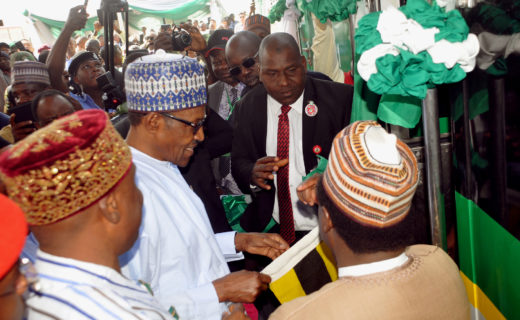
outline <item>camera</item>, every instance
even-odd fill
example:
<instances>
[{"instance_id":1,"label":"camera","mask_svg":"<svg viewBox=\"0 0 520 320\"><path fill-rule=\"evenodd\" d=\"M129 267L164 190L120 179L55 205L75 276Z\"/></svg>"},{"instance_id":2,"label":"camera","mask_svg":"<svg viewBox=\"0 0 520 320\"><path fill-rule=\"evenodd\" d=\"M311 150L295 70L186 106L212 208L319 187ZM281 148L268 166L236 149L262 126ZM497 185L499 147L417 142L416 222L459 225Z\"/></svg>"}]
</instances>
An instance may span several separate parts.
<instances>
[{"instance_id":1,"label":"camera","mask_svg":"<svg viewBox=\"0 0 520 320\"><path fill-rule=\"evenodd\" d=\"M124 12L128 12L128 2L120 0L102 0L101 2L100 9L97 10L97 13L99 21L104 27L108 21L105 21L105 14L109 15L113 13Z\"/></svg>"},{"instance_id":2,"label":"camera","mask_svg":"<svg viewBox=\"0 0 520 320\"><path fill-rule=\"evenodd\" d=\"M107 112L115 111L119 105L126 101L126 97L124 93L118 85L117 85L110 72L107 72L96 78L98 88L104 92L103 97L103 101L105 109Z\"/></svg>"},{"instance_id":3,"label":"camera","mask_svg":"<svg viewBox=\"0 0 520 320\"><path fill-rule=\"evenodd\" d=\"M181 51L185 50L185 48L191 45L192 40L191 35L187 32L177 27L175 27L172 33L172 42L173 50L177 51Z\"/></svg>"}]
</instances>

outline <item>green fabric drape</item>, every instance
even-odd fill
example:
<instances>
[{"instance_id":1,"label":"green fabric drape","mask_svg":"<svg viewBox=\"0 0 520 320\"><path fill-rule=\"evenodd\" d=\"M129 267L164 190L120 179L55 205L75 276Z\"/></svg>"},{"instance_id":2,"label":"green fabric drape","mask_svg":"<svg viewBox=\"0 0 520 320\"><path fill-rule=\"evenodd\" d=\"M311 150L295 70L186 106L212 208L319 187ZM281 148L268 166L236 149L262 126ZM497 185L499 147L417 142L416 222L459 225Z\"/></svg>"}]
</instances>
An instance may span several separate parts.
<instances>
[{"instance_id":1,"label":"green fabric drape","mask_svg":"<svg viewBox=\"0 0 520 320\"><path fill-rule=\"evenodd\" d=\"M134 28L139 30L143 25L147 25L144 21L151 19L155 19L158 24L162 24L162 19L165 18L169 20L173 20L177 24L182 21L185 21L191 17L195 18L210 15L210 7L206 0L194 0L181 6L168 10L152 10L129 5L129 25ZM54 37L58 37L66 22L50 19L31 13L26 10L24 15L40 21L47 25L50 29ZM89 18L85 27L80 33L87 31L93 31L94 29L93 23L99 18L95 16L90 18Z\"/></svg>"},{"instance_id":2,"label":"green fabric drape","mask_svg":"<svg viewBox=\"0 0 520 320\"><path fill-rule=\"evenodd\" d=\"M273 23L279 21L280 21L283 16L286 9L287 9L286 4L286 0L278 0L271 8L268 15L268 18L272 24Z\"/></svg>"},{"instance_id":3,"label":"green fabric drape","mask_svg":"<svg viewBox=\"0 0 520 320\"><path fill-rule=\"evenodd\" d=\"M367 82L363 80L357 71L357 63L360 55L356 53L355 55L354 72L354 93L351 116L351 123L361 120L377 120L377 111L379 103L380 97L377 93L375 93L368 88Z\"/></svg>"},{"instance_id":4,"label":"green fabric drape","mask_svg":"<svg viewBox=\"0 0 520 320\"><path fill-rule=\"evenodd\" d=\"M204 0L194 0L190 2L178 7L168 10L155 10L142 8L135 6L129 5L129 9L133 9L129 13L130 18L130 22L147 17L157 17L169 19L173 20L177 23L184 21L188 19L193 16L210 15L210 7L208 1Z\"/></svg>"},{"instance_id":5,"label":"green fabric drape","mask_svg":"<svg viewBox=\"0 0 520 320\"><path fill-rule=\"evenodd\" d=\"M227 220L230 226L234 231L241 232L247 232L240 226L240 219L244 213L247 208L248 204L246 200L244 195L225 195L221 197L221 201L225 210ZM267 232L271 229L277 224L272 217L270 221L267 225L262 232Z\"/></svg>"},{"instance_id":6,"label":"green fabric drape","mask_svg":"<svg viewBox=\"0 0 520 320\"><path fill-rule=\"evenodd\" d=\"M303 12L312 12L323 24L329 19L333 22L338 22L347 19L351 14L355 14L357 10L356 0L298 0L296 3L296 7ZM286 9L287 9L285 0L279 0L271 7L268 17L272 23L280 21L283 16Z\"/></svg>"},{"instance_id":7,"label":"green fabric drape","mask_svg":"<svg viewBox=\"0 0 520 320\"><path fill-rule=\"evenodd\" d=\"M23 14L26 16L36 20L38 20L42 22L49 27L54 37L57 38L61 32L64 26L65 22L66 21L60 21L46 18L33 14L26 10ZM94 22L99 19L96 17L92 17L87 20L87 21L86 25L84 29L82 29L80 33L82 33L86 31L94 31Z\"/></svg>"},{"instance_id":8,"label":"green fabric drape","mask_svg":"<svg viewBox=\"0 0 520 320\"><path fill-rule=\"evenodd\" d=\"M399 48L400 54L396 56L390 54L380 57L376 60L377 73L371 75L367 83L368 89L376 94L383 95L377 111L377 116L385 122L413 129L421 119L421 99L425 98L427 89L436 85L457 82L465 78L466 72L457 64L449 70L444 64L434 63L428 52L424 51L414 54L407 50ZM425 28L437 27L440 31L435 37L436 42L442 39L452 42L462 42L468 37L469 29L460 13L456 10L446 12L435 4L431 5L423 0L409 0L407 4L399 9L410 19L414 19ZM376 28L379 20L380 12L375 12L367 15L360 20L355 36L356 48L356 54L360 55L367 50L383 43L380 35ZM364 110L368 111L368 105L361 104L362 109L357 111L367 117L372 117L374 112L360 112ZM361 84L355 85L355 90L363 89ZM353 119L360 119L359 114Z\"/></svg>"},{"instance_id":9,"label":"green fabric drape","mask_svg":"<svg viewBox=\"0 0 520 320\"><path fill-rule=\"evenodd\" d=\"M355 14L357 11L356 0L312 0L310 1L306 0L301 1L301 11L309 11L313 13L323 24L329 19L334 22L343 20L347 19L351 14Z\"/></svg>"},{"instance_id":10,"label":"green fabric drape","mask_svg":"<svg viewBox=\"0 0 520 320\"><path fill-rule=\"evenodd\" d=\"M520 0L505 0L495 4L487 3L480 3L469 12L467 16L468 24L480 24L485 30L494 34L506 35L520 32ZM503 58L498 58L495 63L486 70L487 73L496 76L502 76L507 74L509 70L507 60Z\"/></svg>"}]
</instances>

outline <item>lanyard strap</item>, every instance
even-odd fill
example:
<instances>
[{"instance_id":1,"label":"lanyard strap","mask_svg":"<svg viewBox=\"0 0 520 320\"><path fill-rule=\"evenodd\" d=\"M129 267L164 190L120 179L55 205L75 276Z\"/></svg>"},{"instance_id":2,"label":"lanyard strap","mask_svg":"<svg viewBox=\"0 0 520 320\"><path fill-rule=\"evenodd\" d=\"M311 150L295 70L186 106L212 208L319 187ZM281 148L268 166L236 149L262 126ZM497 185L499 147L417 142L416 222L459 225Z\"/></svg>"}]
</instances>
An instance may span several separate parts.
<instances>
[{"instance_id":1,"label":"lanyard strap","mask_svg":"<svg viewBox=\"0 0 520 320\"><path fill-rule=\"evenodd\" d=\"M230 108L229 114L226 120L230 120L229 119L231 116L237 103L240 101L241 97L238 97L236 102L234 103L236 104L232 104L229 96L229 92L228 92L227 88L225 88L228 104ZM237 93L238 95L238 91L237 89Z\"/></svg>"}]
</instances>

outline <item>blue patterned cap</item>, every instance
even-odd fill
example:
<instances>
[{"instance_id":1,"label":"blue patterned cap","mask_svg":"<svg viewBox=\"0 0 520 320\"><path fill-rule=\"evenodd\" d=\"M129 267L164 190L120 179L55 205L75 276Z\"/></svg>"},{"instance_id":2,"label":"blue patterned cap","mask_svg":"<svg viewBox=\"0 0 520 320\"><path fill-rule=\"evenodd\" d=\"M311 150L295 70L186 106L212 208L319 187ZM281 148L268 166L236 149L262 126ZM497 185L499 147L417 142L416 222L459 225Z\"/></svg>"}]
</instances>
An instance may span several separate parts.
<instances>
[{"instance_id":1,"label":"blue patterned cap","mask_svg":"<svg viewBox=\"0 0 520 320\"><path fill-rule=\"evenodd\" d=\"M128 65L125 75L125 87L127 99L127 103L129 111L148 112L175 111L199 106L207 104L207 94L205 77L203 68L196 59L191 58L176 54L165 53L163 50L159 50L156 54L144 56Z\"/></svg>"}]
</instances>

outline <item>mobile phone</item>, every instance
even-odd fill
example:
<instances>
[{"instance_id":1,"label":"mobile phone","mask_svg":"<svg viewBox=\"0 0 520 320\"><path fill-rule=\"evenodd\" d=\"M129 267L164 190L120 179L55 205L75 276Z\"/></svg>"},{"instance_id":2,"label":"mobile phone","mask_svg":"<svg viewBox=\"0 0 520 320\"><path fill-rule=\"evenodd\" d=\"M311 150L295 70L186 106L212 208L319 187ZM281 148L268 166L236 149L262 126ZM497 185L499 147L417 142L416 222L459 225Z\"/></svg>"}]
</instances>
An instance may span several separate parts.
<instances>
[{"instance_id":1,"label":"mobile phone","mask_svg":"<svg viewBox=\"0 0 520 320\"><path fill-rule=\"evenodd\" d=\"M160 28L161 32L167 32L172 29L172 26L168 24L162 24Z\"/></svg>"},{"instance_id":2,"label":"mobile phone","mask_svg":"<svg viewBox=\"0 0 520 320\"><path fill-rule=\"evenodd\" d=\"M14 118L15 123L19 123L25 121L31 120L34 124L35 121L31 106L32 102L31 101L24 103L23 103L13 107L8 111L12 114L15 114L15 120Z\"/></svg>"}]
</instances>

